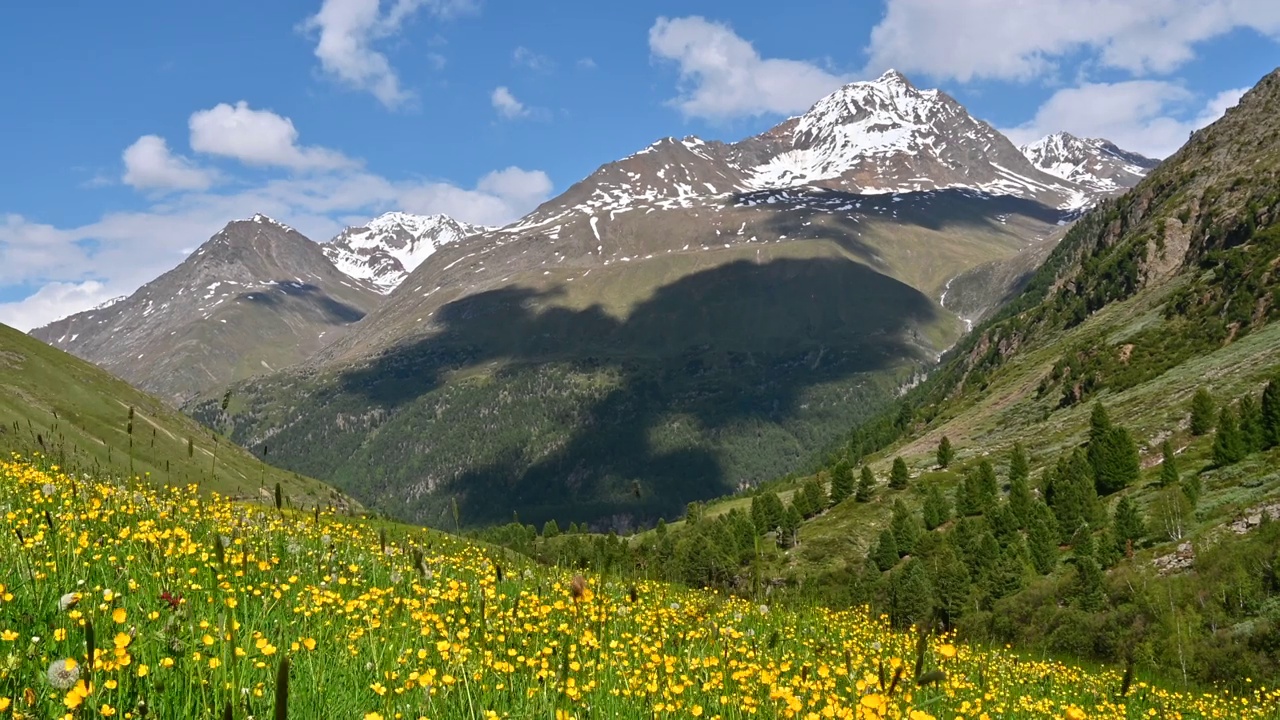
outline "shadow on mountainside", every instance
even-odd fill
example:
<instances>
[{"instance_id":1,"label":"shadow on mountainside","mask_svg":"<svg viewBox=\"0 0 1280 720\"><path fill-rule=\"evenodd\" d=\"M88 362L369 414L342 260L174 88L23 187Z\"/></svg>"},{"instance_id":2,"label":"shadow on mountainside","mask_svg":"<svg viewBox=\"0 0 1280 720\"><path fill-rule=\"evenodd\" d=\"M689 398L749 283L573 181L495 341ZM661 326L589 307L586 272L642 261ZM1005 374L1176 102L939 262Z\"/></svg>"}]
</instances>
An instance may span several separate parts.
<instances>
[{"instance_id":1,"label":"shadow on mountainside","mask_svg":"<svg viewBox=\"0 0 1280 720\"><path fill-rule=\"evenodd\" d=\"M325 415L346 418L373 406L378 414L341 469L326 474L342 486L402 517L441 525L449 497L457 496L463 523L506 522L518 508L522 521L583 520L625 515L623 523L675 516L687 502L731 492L739 481L787 471L832 438L784 436L777 426L801 413L807 389L923 356L915 330L940 318L934 304L914 288L845 259L787 259L760 264L743 260L685 277L661 288L621 320L595 306L577 310L554 305L561 292L508 287L456 300L437 311L438 333L394 350L341 377ZM739 454L774 452L781 442L793 455L759 459L754 476L724 451L726 442ZM484 381L446 383L452 375L486 368ZM306 423L284 432L304 433L314 444L323 427ZM866 403L871 395L851 391L831 403Z\"/></svg>"},{"instance_id":2,"label":"shadow on mountainside","mask_svg":"<svg viewBox=\"0 0 1280 720\"><path fill-rule=\"evenodd\" d=\"M275 287L270 290L259 290L238 295L236 300L256 304L277 310L290 309L301 312L316 312L324 322L334 325L347 325L358 321L364 317L365 313L359 309L331 297L320 287L307 283L302 283L295 280L275 280Z\"/></svg>"}]
</instances>

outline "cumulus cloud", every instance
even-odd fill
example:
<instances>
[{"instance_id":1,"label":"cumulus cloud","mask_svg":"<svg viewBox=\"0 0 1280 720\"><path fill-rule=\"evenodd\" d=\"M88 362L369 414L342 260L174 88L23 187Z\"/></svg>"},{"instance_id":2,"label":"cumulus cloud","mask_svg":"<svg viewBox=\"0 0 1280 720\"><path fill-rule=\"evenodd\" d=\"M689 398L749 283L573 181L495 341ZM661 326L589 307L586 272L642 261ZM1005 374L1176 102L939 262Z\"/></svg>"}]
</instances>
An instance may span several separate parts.
<instances>
[{"instance_id":1,"label":"cumulus cloud","mask_svg":"<svg viewBox=\"0 0 1280 720\"><path fill-rule=\"evenodd\" d=\"M1100 137L1108 139L1125 149L1135 151L1154 158L1163 158L1172 154L1187 140L1190 133L1215 121L1244 94L1247 88L1223 91L1207 101L1197 104L1195 96L1182 86L1169 82L1149 80L1134 80L1114 83L1095 83L1059 90L1037 109L1034 117L1026 123L1002 131L1017 144L1023 144L1057 131L1066 131L1081 137Z\"/></svg>"},{"instance_id":2,"label":"cumulus cloud","mask_svg":"<svg viewBox=\"0 0 1280 720\"><path fill-rule=\"evenodd\" d=\"M530 110L512 94L508 87L498 86L491 94L491 104L501 117L505 119L516 119L530 115Z\"/></svg>"},{"instance_id":3,"label":"cumulus cloud","mask_svg":"<svg viewBox=\"0 0 1280 720\"><path fill-rule=\"evenodd\" d=\"M290 119L266 110L254 110L243 100L233 106L222 102L211 109L194 112L189 118L190 142L192 149L199 152L230 157L247 164L280 166L298 170L339 168L354 165L353 161L336 151L317 147L302 147L297 144L298 132Z\"/></svg>"},{"instance_id":4,"label":"cumulus cloud","mask_svg":"<svg viewBox=\"0 0 1280 720\"><path fill-rule=\"evenodd\" d=\"M19 301L0 304L0 323L7 325L24 332L52 321L100 304L113 297L103 283L95 279L79 283L52 282L42 287L31 295Z\"/></svg>"},{"instance_id":5,"label":"cumulus cloud","mask_svg":"<svg viewBox=\"0 0 1280 720\"><path fill-rule=\"evenodd\" d=\"M805 111L817 100L849 81L851 77L834 74L811 63L797 60L762 58L750 42L738 36L728 25L694 16L679 18L660 17L649 31L649 48L654 57L677 64L680 81L680 94L670 102L686 116L717 120L766 114L793 114Z\"/></svg>"},{"instance_id":6,"label":"cumulus cloud","mask_svg":"<svg viewBox=\"0 0 1280 720\"><path fill-rule=\"evenodd\" d=\"M387 108L396 108L413 99L413 94L402 86L398 75L385 54L374 48L378 42L399 33L405 22L422 10L439 19L446 19L478 10L479 0L393 0L384 12L380 0L324 0L320 10L303 23L302 29L318 36L315 54L325 72L349 87L370 92Z\"/></svg>"},{"instance_id":7,"label":"cumulus cloud","mask_svg":"<svg viewBox=\"0 0 1280 720\"><path fill-rule=\"evenodd\" d=\"M1195 45L1243 27L1280 39L1280 4L1272 0L995 0L888 0L884 18L873 29L868 47L869 71L888 67L966 82L978 78L1026 80L1056 72L1062 59L1085 52L1091 63L1139 75L1170 72L1195 57Z\"/></svg>"},{"instance_id":8,"label":"cumulus cloud","mask_svg":"<svg viewBox=\"0 0 1280 720\"><path fill-rule=\"evenodd\" d=\"M158 190L190 189L203 190L213 185L215 176L212 171L199 168L189 160L172 154L164 138L156 135L144 135L123 151L122 157L125 169L122 179L125 183L137 189Z\"/></svg>"}]
</instances>

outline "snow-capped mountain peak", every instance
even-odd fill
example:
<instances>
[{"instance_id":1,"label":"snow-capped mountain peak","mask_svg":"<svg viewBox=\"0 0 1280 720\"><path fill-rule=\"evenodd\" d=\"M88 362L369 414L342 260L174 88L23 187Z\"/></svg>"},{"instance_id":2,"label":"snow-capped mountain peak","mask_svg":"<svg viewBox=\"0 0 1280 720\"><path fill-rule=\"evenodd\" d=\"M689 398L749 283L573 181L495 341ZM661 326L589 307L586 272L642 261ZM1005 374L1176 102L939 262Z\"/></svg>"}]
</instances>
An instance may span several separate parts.
<instances>
[{"instance_id":1,"label":"snow-capped mountain peak","mask_svg":"<svg viewBox=\"0 0 1280 720\"><path fill-rule=\"evenodd\" d=\"M385 293L390 292L415 268L441 246L455 242L485 229L458 221L446 215L417 215L401 212L388 212L371 220L363 226L348 228L322 247L326 255L337 268L349 276L370 281Z\"/></svg>"},{"instance_id":2,"label":"snow-capped mountain peak","mask_svg":"<svg viewBox=\"0 0 1280 720\"><path fill-rule=\"evenodd\" d=\"M1099 191L1113 191L1133 185L1160 162L1122 149L1102 138L1081 138L1066 132L1057 132L1021 147L1020 150L1036 168L1044 172Z\"/></svg>"}]
</instances>

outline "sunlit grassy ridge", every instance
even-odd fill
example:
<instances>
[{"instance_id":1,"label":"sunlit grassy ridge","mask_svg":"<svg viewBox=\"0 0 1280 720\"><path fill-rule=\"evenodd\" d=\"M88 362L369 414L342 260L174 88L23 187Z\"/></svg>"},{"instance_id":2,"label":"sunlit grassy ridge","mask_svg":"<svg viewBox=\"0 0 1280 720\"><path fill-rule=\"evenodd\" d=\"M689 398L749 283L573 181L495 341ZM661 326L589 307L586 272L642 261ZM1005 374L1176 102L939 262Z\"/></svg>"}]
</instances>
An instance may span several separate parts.
<instances>
[{"instance_id":1,"label":"sunlit grassy ridge","mask_svg":"<svg viewBox=\"0 0 1280 720\"><path fill-rule=\"evenodd\" d=\"M896 632L859 612L781 611L710 593L645 582L633 586L514 565L484 548L424 530L381 529L323 514L290 514L184 490L76 479L16 458L0 464L0 717L243 718L586 718L719 717L723 718L1242 717L1274 717L1280 694L1262 687L1250 696L1180 694L1123 679L1119 672L1093 672L967 647L951 638ZM287 710L281 706L277 677L288 676Z\"/></svg>"}]
</instances>

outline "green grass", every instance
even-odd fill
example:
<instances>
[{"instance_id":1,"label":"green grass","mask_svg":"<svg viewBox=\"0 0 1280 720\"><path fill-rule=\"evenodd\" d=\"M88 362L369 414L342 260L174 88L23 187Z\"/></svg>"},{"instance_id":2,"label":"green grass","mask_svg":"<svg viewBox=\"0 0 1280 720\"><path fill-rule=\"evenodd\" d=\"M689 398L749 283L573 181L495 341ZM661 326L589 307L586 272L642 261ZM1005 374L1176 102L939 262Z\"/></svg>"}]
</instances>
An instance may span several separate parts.
<instances>
[{"instance_id":1,"label":"green grass","mask_svg":"<svg viewBox=\"0 0 1280 720\"><path fill-rule=\"evenodd\" d=\"M159 401L90 364L0 324L0 449L38 452L72 470L103 474L147 476L152 482L179 485L198 483L205 491L213 491L269 503L276 483L281 483L299 505L347 504L351 501L320 482L266 465L248 452ZM130 407L134 412L132 437L128 431ZM194 452L188 455L188 439Z\"/></svg>"}]
</instances>

